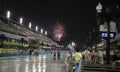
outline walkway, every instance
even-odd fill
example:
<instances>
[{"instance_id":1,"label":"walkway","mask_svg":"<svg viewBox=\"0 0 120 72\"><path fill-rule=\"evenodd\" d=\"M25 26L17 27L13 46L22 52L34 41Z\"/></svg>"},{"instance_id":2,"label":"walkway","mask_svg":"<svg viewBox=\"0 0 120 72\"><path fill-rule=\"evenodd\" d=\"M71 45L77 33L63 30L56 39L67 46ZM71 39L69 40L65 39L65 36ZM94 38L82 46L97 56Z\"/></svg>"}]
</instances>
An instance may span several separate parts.
<instances>
[{"instance_id":1,"label":"walkway","mask_svg":"<svg viewBox=\"0 0 120 72\"><path fill-rule=\"evenodd\" d=\"M9 57L0 58L0 72L65 72L65 67L63 58L62 60L53 61L52 55L39 55L38 57L36 56L30 56L32 57L28 56L23 56Z\"/></svg>"}]
</instances>

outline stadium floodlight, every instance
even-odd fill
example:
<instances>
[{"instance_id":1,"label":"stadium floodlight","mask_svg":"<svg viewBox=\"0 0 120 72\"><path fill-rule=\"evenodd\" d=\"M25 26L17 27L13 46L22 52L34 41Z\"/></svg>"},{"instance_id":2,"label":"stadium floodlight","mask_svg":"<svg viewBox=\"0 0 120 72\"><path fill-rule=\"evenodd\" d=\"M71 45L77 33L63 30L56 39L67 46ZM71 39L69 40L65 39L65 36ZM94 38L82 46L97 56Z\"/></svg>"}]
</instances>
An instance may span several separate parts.
<instances>
[{"instance_id":1,"label":"stadium floodlight","mask_svg":"<svg viewBox=\"0 0 120 72\"><path fill-rule=\"evenodd\" d=\"M45 35L47 35L47 31L45 31Z\"/></svg>"},{"instance_id":2,"label":"stadium floodlight","mask_svg":"<svg viewBox=\"0 0 120 72\"><path fill-rule=\"evenodd\" d=\"M20 18L20 24L24 23L23 22L23 18L21 16Z\"/></svg>"},{"instance_id":3,"label":"stadium floodlight","mask_svg":"<svg viewBox=\"0 0 120 72\"><path fill-rule=\"evenodd\" d=\"M30 21L29 23L29 28L33 27L32 26L32 23Z\"/></svg>"},{"instance_id":4,"label":"stadium floodlight","mask_svg":"<svg viewBox=\"0 0 120 72\"><path fill-rule=\"evenodd\" d=\"M38 31L38 26L36 26L36 31Z\"/></svg>"},{"instance_id":5,"label":"stadium floodlight","mask_svg":"<svg viewBox=\"0 0 120 72\"><path fill-rule=\"evenodd\" d=\"M41 33L43 34L43 29L41 29Z\"/></svg>"},{"instance_id":6,"label":"stadium floodlight","mask_svg":"<svg viewBox=\"0 0 120 72\"><path fill-rule=\"evenodd\" d=\"M9 20L10 16L10 11L7 11L7 17Z\"/></svg>"}]
</instances>

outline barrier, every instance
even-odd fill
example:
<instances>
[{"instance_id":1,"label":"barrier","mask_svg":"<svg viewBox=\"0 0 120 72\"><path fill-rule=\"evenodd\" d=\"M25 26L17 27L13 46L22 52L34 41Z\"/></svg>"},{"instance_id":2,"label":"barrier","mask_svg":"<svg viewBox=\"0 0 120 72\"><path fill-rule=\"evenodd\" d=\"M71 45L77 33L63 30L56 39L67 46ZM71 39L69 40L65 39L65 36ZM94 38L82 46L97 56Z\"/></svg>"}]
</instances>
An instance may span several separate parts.
<instances>
[{"instance_id":1,"label":"barrier","mask_svg":"<svg viewBox=\"0 0 120 72\"><path fill-rule=\"evenodd\" d=\"M45 54L51 54L51 51L40 51L39 55L40 54L42 55Z\"/></svg>"},{"instance_id":2,"label":"barrier","mask_svg":"<svg viewBox=\"0 0 120 72\"><path fill-rule=\"evenodd\" d=\"M66 72L68 72L68 65L67 61L68 57L66 57L65 60L64 64L65 62Z\"/></svg>"},{"instance_id":3,"label":"barrier","mask_svg":"<svg viewBox=\"0 0 120 72\"><path fill-rule=\"evenodd\" d=\"M29 52L27 51L20 51L22 52L19 51L17 52L4 52L6 53L2 52L0 53L0 57L4 57L15 56L25 55L29 55Z\"/></svg>"},{"instance_id":4,"label":"barrier","mask_svg":"<svg viewBox=\"0 0 120 72\"><path fill-rule=\"evenodd\" d=\"M6 53L2 52L0 53L0 57L4 57L15 56L25 55L29 55L29 51L19 51L17 52L4 52ZM43 55L44 54L51 54L51 51L40 51L39 54Z\"/></svg>"}]
</instances>

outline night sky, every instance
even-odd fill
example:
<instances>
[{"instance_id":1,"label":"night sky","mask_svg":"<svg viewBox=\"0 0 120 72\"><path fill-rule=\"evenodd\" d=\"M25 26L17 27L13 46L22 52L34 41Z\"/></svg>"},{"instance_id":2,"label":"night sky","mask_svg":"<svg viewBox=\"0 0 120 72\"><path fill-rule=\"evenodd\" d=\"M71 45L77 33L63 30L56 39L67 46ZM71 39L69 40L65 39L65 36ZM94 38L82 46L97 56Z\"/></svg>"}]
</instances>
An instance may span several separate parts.
<instances>
[{"instance_id":1,"label":"night sky","mask_svg":"<svg viewBox=\"0 0 120 72\"><path fill-rule=\"evenodd\" d=\"M43 28L49 32L49 36L51 37L52 36L51 31L52 33L52 26L54 26L58 20L60 22L64 25L66 31L66 35L63 37L61 41L64 42L68 41L66 42L74 41L78 43L79 44L84 44L86 40L87 37L88 39L89 31L93 31L91 30L96 27L96 5L98 4L97 0L62 0L54 0L56 1L48 0L49 1L45 0L3 0L3 1L1 0L0 5L0 13L1 15L5 15L6 11L9 10L11 11L12 15L11 14L11 19L18 21L19 17L23 17L24 18L24 22L27 26L28 24L28 22L32 22L34 25L34 26L38 25L41 28Z\"/></svg>"}]
</instances>

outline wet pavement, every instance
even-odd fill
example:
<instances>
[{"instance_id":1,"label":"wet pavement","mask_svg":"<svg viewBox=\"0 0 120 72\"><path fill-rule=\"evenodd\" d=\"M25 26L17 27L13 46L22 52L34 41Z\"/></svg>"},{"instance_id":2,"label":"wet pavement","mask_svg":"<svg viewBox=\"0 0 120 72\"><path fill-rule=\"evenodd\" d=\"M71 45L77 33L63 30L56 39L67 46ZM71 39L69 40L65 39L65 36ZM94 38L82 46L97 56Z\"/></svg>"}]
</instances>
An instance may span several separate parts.
<instances>
[{"instance_id":1,"label":"wet pavement","mask_svg":"<svg viewBox=\"0 0 120 72\"><path fill-rule=\"evenodd\" d=\"M52 55L40 55L38 56L20 56L12 57L0 58L0 72L65 72L65 68L64 59L53 61L53 59Z\"/></svg>"}]
</instances>

